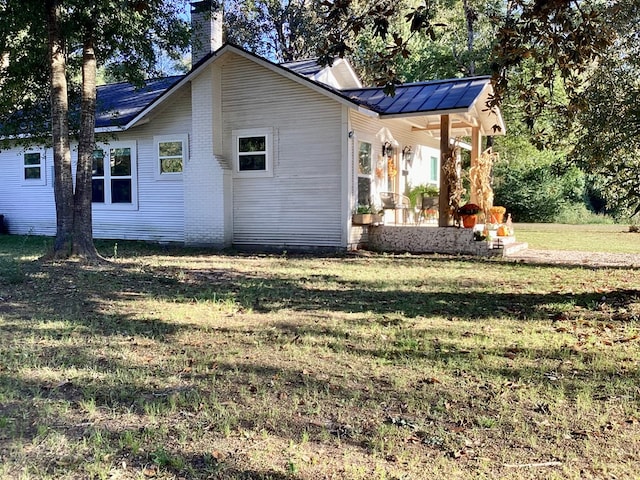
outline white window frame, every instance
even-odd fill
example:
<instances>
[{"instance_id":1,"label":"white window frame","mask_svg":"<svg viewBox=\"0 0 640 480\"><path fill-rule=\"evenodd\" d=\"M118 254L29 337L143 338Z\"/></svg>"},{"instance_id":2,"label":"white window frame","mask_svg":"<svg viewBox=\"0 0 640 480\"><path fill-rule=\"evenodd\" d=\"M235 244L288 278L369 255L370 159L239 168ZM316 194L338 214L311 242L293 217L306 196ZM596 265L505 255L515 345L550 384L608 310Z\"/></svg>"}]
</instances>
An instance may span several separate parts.
<instances>
[{"instance_id":1,"label":"white window frame","mask_svg":"<svg viewBox=\"0 0 640 480\"><path fill-rule=\"evenodd\" d=\"M273 177L274 156L273 139L274 136L272 128L257 128L253 129L232 130L233 144L234 170L234 176L239 177L251 178L262 177ZM246 138L249 137L265 137L265 151L260 153L265 153L265 170L260 170L240 171L240 162L241 153L239 150L239 143L241 138Z\"/></svg>"},{"instance_id":2,"label":"white window frame","mask_svg":"<svg viewBox=\"0 0 640 480\"><path fill-rule=\"evenodd\" d=\"M100 202L92 202L92 206L94 210L138 210L138 195L137 166L138 162L137 153L137 145L135 141L131 142L123 141L124 142L97 143L95 149L105 151L104 179L105 199L104 203ZM118 176L114 178L130 178L131 182L131 203L112 203L110 157L112 149L122 149L128 147L131 151L131 175L127 176Z\"/></svg>"},{"instance_id":3,"label":"white window frame","mask_svg":"<svg viewBox=\"0 0 640 480\"><path fill-rule=\"evenodd\" d=\"M27 149L22 152L21 158L22 164L21 172L22 184L26 186L42 186L47 184L46 154L46 150L42 149ZM37 165L30 165L28 167L25 163L25 157L29 154L39 154L40 158L40 163ZM40 168L40 178L29 179L25 177L26 169L28 168Z\"/></svg>"},{"instance_id":4,"label":"white window frame","mask_svg":"<svg viewBox=\"0 0 640 480\"><path fill-rule=\"evenodd\" d=\"M374 205L378 205L377 198L378 195L377 180L375 173L376 165L375 157L376 158L375 144L373 140L366 136L355 137L355 208L359 207L359 178L367 178L370 184L369 190L371 203ZM368 144L370 147L370 174L360 173L360 144Z\"/></svg>"},{"instance_id":5,"label":"white window frame","mask_svg":"<svg viewBox=\"0 0 640 480\"><path fill-rule=\"evenodd\" d=\"M155 176L156 180L182 180L184 170L189 159L189 149L188 134L178 134L176 135L170 135L154 136L155 162ZM161 170L160 143L169 143L172 142L182 142L182 172L162 172Z\"/></svg>"}]
</instances>

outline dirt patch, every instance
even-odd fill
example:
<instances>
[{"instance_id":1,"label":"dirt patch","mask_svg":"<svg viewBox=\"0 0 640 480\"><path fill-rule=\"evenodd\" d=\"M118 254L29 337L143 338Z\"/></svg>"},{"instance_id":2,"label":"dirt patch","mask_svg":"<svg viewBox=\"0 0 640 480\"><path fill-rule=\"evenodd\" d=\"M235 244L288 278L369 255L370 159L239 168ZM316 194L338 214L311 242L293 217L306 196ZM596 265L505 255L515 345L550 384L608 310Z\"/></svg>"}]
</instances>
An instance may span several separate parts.
<instances>
[{"instance_id":1,"label":"dirt patch","mask_svg":"<svg viewBox=\"0 0 640 480\"><path fill-rule=\"evenodd\" d=\"M614 253L591 252L558 250L542 250L528 249L508 256L509 260L518 262L561 265L581 266L601 268L640 268L640 254Z\"/></svg>"}]
</instances>

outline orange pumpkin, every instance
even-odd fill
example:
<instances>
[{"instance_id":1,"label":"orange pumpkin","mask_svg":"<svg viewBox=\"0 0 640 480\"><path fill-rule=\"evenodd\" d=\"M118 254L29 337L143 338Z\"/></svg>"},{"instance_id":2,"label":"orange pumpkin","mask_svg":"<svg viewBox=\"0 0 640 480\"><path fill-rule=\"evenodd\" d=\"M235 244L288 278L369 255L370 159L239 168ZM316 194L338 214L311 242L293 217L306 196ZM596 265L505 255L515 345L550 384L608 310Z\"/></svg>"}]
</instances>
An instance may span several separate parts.
<instances>
[{"instance_id":1,"label":"orange pumpkin","mask_svg":"<svg viewBox=\"0 0 640 480\"><path fill-rule=\"evenodd\" d=\"M502 225L500 225L497 231L497 236L509 236L509 232L506 226Z\"/></svg>"}]
</instances>

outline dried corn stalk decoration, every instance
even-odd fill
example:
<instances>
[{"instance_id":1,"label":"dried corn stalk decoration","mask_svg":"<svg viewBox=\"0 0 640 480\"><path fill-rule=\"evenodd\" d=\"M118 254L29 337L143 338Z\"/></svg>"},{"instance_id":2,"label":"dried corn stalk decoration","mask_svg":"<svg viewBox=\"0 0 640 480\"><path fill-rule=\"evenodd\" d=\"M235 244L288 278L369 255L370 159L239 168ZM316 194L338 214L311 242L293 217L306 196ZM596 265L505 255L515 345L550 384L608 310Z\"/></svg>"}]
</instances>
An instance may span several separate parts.
<instances>
[{"instance_id":1,"label":"dried corn stalk decoration","mask_svg":"<svg viewBox=\"0 0 640 480\"><path fill-rule=\"evenodd\" d=\"M451 215L459 226L460 218L458 214L462 197L465 191L462 185L461 170L461 162L459 141L456 139L453 145L443 157L443 164L442 171L445 176L445 185L447 185L449 195L448 202Z\"/></svg>"},{"instance_id":2,"label":"dried corn stalk decoration","mask_svg":"<svg viewBox=\"0 0 640 480\"><path fill-rule=\"evenodd\" d=\"M469 171L471 197L475 197L475 201L485 215L485 219L490 219L490 210L493 205L493 190L491 186L491 173L493 165L498 159L498 153L494 152L490 147L478 157L476 164Z\"/></svg>"}]
</instances>

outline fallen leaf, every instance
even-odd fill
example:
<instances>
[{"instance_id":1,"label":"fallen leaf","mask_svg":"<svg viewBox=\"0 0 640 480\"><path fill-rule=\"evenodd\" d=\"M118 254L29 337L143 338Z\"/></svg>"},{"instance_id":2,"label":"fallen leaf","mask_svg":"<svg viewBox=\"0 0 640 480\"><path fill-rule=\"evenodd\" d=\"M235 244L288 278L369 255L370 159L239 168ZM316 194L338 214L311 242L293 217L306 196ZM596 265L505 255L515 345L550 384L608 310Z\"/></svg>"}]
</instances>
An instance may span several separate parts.
<instances>
[{"instance_id":1,"label":"fallen leaf","mask_svg":"<svg viewBox=\"0 0 640 480\"><path fill-rule=\"evenodd\" d=\"M637 335L631 335L633 336L617 339L614 341L617 343L624 343L632 341L637 339L640 338L640 335L636 334Z\"/></svg>"},{"instance_id":2,"label":"fallen leaf","mask_svg":"<svg viewBox=\"0 0 640 480\"><path fill-rule=\"evenodd\" d=\"M145 477L150 477L148 478L155 477L156 477L157 473L158 472L154 469L156 468L144 468L142 472Z\"/></svg>"},{"instance_id":3,"label":"fallen leaf","mask_svg":"<svg viewBox=\"0 0 640 480\"><path fill-rule=\"evenodd\" d=\"M455 459L459 459L460 458L467 453L466 452L465 450L451 450L453 451L449 451L448 454L449 456Z\"/></svg>"},{"instance_id":4,"label":"fallen leaf","mask_svg":"<svg viewBox=\"0 0 640 480\"><path fill-rule=\"evenodd\" d=\"M211 456L218 461L221 461L224 457L224 456L220 451L216 450L215 450L211 452Z\"/></svg>"}]
</instances>

